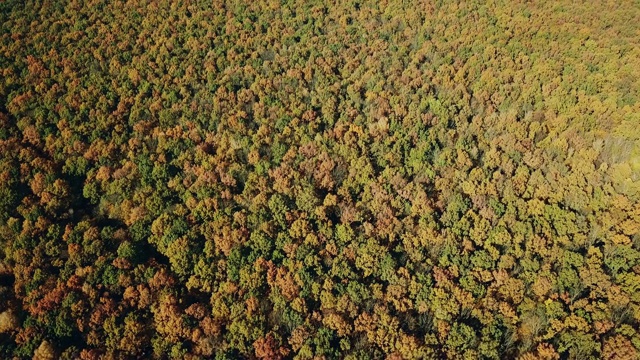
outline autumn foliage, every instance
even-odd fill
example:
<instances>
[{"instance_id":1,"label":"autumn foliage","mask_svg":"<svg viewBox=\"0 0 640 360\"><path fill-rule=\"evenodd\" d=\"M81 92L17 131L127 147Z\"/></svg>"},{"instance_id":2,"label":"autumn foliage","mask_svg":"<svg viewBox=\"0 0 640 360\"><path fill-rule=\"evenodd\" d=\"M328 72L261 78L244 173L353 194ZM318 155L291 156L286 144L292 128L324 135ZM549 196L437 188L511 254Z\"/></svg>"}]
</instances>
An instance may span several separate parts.
<instances>
[{"instance_id":1,"label":"autumn foliage","mask_svg":"<svg viewBox=\"0 0 640 360\"><path fill-rule=\"evenodd\" d=\"M640 24L638 2L514 1L168 1L6 1L0 6L0 359L591 359L637 359L640 355Z\"/></svg>"}]
</instances>

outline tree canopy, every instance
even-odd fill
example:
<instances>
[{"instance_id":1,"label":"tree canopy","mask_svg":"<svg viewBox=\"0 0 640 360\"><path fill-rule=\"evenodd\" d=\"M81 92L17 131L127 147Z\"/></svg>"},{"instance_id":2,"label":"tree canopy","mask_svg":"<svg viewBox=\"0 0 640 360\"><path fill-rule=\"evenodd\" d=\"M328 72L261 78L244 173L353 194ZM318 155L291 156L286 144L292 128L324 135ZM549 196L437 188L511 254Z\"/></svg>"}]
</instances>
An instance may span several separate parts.
<instances>
[{"instance_id":1,"label":"tree canopy","mask_svg":"<svg viewBox=\"0 0 640 360\"><path fill-rule=\"evenodd\" d=\"M153 0L27 1L0 1L0 299L0 358L15 359L426 359L632 359L640 357L640 29L638 2L514 1L185 1Z\"/></svg>"}]
</instances>

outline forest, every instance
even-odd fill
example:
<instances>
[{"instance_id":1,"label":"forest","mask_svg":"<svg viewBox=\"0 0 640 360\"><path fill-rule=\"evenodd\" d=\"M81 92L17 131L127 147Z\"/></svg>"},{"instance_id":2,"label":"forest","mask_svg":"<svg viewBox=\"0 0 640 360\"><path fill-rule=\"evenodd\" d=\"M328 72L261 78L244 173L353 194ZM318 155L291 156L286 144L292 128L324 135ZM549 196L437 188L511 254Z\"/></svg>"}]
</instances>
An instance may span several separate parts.
<instances>
[{"instance_id":1,"label":"forest","mask_svg":"<svg viewBox=\"0 0 640 360\"><path fill-rule=\"evenodd\" d=\"M640 2L633 0L607 1L275 0L5 0L0 2L0 359L68 360L129 359L364 359L510 359L529 360L640 359Z\"/></svg>"}]
</instances>

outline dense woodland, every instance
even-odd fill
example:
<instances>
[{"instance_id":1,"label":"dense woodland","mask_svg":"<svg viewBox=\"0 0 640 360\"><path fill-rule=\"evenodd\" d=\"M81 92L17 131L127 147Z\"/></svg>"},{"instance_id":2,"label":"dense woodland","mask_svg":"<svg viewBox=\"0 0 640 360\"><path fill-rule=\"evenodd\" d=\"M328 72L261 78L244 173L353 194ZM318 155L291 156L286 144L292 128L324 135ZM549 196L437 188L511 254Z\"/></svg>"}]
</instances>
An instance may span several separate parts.
<instances>
[{"instance_id":1,"label":"dense woodland","mask_svg":"<svg viewBox=\"0 0 640 360\"><path fill-rule=\"evenodd\" d=\"M640 352L640 7L637 1L369 1L42 1L0 0L0 359L561 359L638 359Z\"/></svg>"}]
</instances>

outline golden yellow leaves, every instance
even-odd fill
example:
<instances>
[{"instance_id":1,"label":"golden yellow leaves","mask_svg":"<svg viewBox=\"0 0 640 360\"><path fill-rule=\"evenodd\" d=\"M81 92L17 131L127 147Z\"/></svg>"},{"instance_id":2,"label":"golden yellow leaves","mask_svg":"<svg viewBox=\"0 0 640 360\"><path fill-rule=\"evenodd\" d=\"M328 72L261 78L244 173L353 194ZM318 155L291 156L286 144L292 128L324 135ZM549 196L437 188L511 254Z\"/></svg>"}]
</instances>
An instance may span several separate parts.
<instances>
[{"instance_id":1,"label":"golden yellow leaves","mask_svg":"<svg viewBox=\"0 0 640 360\"><path fill-rule=\"evenodd\" d=\"M329 328L337 332L338 336L343 337L348 335L353 330L352 326L339 315L335 313L327 313L323 318L323 323Z\"/></svg>"},{"instance_id":2,"label":"golden yellow leaves","mask_svg":"<svg viewBox=\"0 0 640 360\"><path fill-rule=\"evenodd\" d=\"M51 343L45 340L40 345L35 351L33 358L35 360L54 360L56 357L56 351Z\"/></svg>"},{"instance_id":3,"label":"golden yellow leaves","mask_svg":"<svg viewBox=\"0 0 640 360\"><path fill-rule=\"evenodd\" d=\"M618 245L627 245L631 243L631 239L629 237L622 234L616 234L611 237L611 241L615 244Z\"/></svg>"},{"instance_id":4,"label":"golden yellow leaves","mask_svg":"<svg viewBox=\"0 0 640 360\"><path fill-rule=\"evenodd\" d=\"M489 291L496 294L495 298L501 300L498 304L498 309L506 318L511 319L511 321L515 323L518 319L518 317L514 310L513 306L520 304L524 298L524 285L522 281L511 277L503 270L502 270L492 272L496 281L489 286Z\"/></svg>"},{"instance_id":5,"label":"golden yellow leaves","mask_svg":"<svg viewBox=\"0 0 640 360\"><path fill-rule=\"evenodd\" d=\"M532 286L532 290L536 296L540 297L538 298L543 298L551 291L553 283L552 283L547 277L541 276L536 279L536 280Z\"/></svg>"},{"instance_id":6,"label":"golden yellow leaves","mask_svg":"<svg viewBox=\"0 0 640 360\"><path fill-rule=\"evenodd\" d=\"M527 202L528 208L528 213L533 216L539 216L543 215L545 206L544 202L538 199L532 199Z\"/></svg>"},{"instance_id":7,"label":"golden yellow leaves","mask_svg":"<svg viewBox=\"0 0 640 360\"><path fill-rule=\"evenodd\" d=\"M18 328L19 324L18 320L19 320L15 313L11 309L3 311L0 315L0 334L4 334L13 331Z\"/></svg>"},{"instance_id":8,"label":"golden yellow leaves","mask_svg":"<svg viewBox=\"0 0 640 360\"><path fill-rule=\"evenodd\" d=\"M535 351L524 354L519 360L556 360L560 359L560 354L558 354L554 347L550 344L545 342L541 342L537 347Z\"/></svg>"},{"instance_id":9,"label":"golden yellow leaves","mask_svg":"<svg viewBox=\"0 0 640 360\"><path fill-rule=\"evenodd\" d=\"M630 340L625 337L621 335L614 335L609 338L604 342L602 354L609 360L618 360L633 359L637 358L638 352Z\"/></svg>"}]
</instances>

